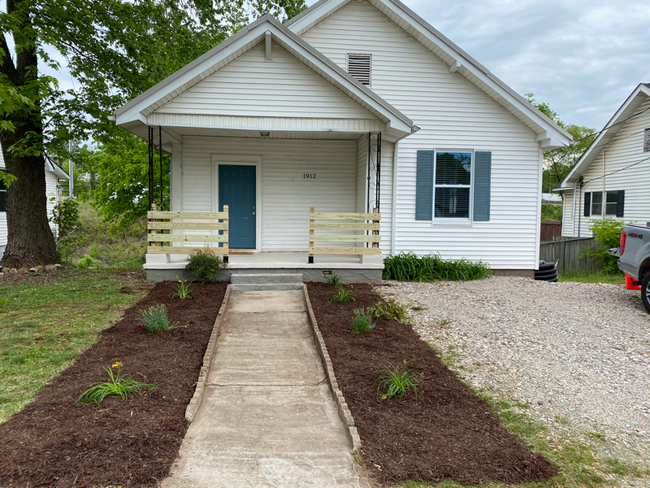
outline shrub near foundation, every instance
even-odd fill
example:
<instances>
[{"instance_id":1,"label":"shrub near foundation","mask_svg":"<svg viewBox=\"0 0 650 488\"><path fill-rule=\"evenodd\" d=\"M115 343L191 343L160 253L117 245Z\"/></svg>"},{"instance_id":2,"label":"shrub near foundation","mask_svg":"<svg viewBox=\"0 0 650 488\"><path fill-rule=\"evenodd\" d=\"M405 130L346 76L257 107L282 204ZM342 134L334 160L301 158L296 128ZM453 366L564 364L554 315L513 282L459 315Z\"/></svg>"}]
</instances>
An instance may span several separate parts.
<instances>
[{"instance_id":1,"label":"shrub near foundation","mask_svg":"<svg viewBox=\"0 0 650 488\"><path fill-rule=\"evenodd\" d=\"M476 262L465 259L455 260L443 260L439 254L434 253L419 257L415 254L410 252L386 257L384 263L383 280L390 280L424 282L447 281L465 281L486 278L492 275L489 265L480 261Z\"/></svg>"},{"instance_id":2,"label":"shrub near foundation","mask_svg":"<svg viewBox=\"0 0 650 488\"><path fill-rule=\"evenodd\" d=\"M213 282L218 281L223 273L228 268L227 263L210 248L205 248L191 253L187 265L186 270L199 280L207 282Z\"/></svg>"}]
</instances>

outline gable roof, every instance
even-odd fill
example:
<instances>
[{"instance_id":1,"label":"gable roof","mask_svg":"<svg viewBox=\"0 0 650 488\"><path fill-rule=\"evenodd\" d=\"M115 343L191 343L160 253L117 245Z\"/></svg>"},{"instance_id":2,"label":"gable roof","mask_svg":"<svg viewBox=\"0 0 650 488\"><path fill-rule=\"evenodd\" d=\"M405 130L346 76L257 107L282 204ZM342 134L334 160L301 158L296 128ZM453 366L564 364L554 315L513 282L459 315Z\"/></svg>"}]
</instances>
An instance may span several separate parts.
<instances>
[{"instance_id":1,"label":"gable roof","mask_svg":"<svg viewBox=\"0 0 650 488\"><path fill-rule=\"evenodd\" d=\"M557 187L558 190L573 189L570 184L575 182L586 170L597 157L601 154L605 147L624 126L625 121L635 114L636 109L650 96L650 84L641 83L636 88L605 126L564 179Z\"/></svg>"},{"instance_id":2,"label":"gable roof","mask_svg":"<svg viewBox=\"0 0 650 488\"><path fill-rule=\"evenodd\" d=\"M146 117L155 110L186 91L262 42L269 32L274 41L308 67L344 93L354 101L386 123L386 127L395 129L405 134L409 134L417 129L409 118L368 88L362 85L332 61L305 42L270 15L265 15L242 29L237 33L118 109L115 113L116 124L132 129L134 124L147 125Z\"/></svg>"},{"instance_id":3,"label":"gable roof","mask_svg":"<svg viewBox=\"0 0 650 488\"><path fill-rule=\"evenodd\" d=\"M542 148L547 150L567 146L572 139L571 135L500 80L486 68L405 5L398 0L365 0L449 66L450 71L458 73L508 111L536 134ZM289 29L299 35L309 30L355 0L321 0L286 23Z\"/></svg>"}]
</instances>

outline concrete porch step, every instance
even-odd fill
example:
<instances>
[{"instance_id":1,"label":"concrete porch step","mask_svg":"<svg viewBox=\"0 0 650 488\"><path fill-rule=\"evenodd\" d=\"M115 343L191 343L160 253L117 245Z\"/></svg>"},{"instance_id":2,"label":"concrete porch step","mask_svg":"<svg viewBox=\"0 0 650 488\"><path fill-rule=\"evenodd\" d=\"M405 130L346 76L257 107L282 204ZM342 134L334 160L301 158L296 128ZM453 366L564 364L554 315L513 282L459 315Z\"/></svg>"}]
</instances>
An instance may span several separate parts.
<instances>
[{"instance_id":1,"label":"concrete porch step","mask_svg":"<svg viewBox=\"0 0 650 488\"><path fill-rule=\"evenodd\" d=\"M275 291L296 290L300 290L304 287L302 282L300 283L277 283L257 284L253 283L235 284L231 284L231 289L234 291Z\"/></svg>"},{"instance_id":2,"label":"concrete porch step","mask_svg":"<svg viewBox=\"0 0 650 488\"><path fill-rule=\"evenodd\" d=\"M237 273L239 272L231 274L231 282L233 285L248 284L258 284L262 285L269 284L298 284L302 285L303 281L303 277L302 273Z\"/></svg>"}]
</instances>

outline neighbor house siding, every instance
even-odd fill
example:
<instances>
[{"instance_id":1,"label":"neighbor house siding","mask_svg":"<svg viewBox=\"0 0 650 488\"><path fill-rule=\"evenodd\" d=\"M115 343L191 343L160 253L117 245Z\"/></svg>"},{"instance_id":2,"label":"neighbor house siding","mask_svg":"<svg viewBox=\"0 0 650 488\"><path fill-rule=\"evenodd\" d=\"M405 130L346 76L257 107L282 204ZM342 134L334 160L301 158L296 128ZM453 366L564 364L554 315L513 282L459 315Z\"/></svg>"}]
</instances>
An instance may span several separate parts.
<instances>
[{"instance_id":1,"label":"neighbor house siding","mask_svg":"<svg viewBox=\"0 0 650 488\"><path fill-rule=\"evenodd\" d=\"M576 202L574 220L576 221L574 226L563 231L563 235L577 237L578 233L578 211L582 215L580 233L581 237L589 237L593 235L589 229L593 219L601 219L604 215L605 209L603 204L603 215L584 217L584 192L625 191L624 217L609 216L621 221L637 223L643 225L650 221L650 152L644 152L643 141L645 129L650 128L650 99L648 99L634 112L643 114L627 121L607 145L603 147L600 154L582 174L584 183L581 202Z\"/></svg>"},{"instance_id":2,"label":"neighbor house siding","mask_svg":"<svg viewBox=\"0 0 650 488\"><path fill-rule=\"evenodd\" d=\"M492 100L460 76L450 73L448 66L403 31L367 2L353 2L301 36L325 55L345 69L347 52L372 54L372 89L414 121L421 130L400 142L397 183L396 218L396 251L413 251L419 254L437 252L446 258L466 258L486 261L495 269L535 269L537 265L539 206L541 196L540 177L541 152L534 133ZM492 151L492 167L490 221L453 225L444 221L415 221L416 154L419 149L458 149ZM382 214L386 215L389 209L383 203L389 197L390 185L383 184L388 178L382 171Z\"/></svg>"},{"instance_id":3,"label":"neighbor house siding","mask_svg":"<svg viewBox=\"0 0 650 488\"><path fill-rule=\"evenodd\" d=\"M47 214L49 220L53 217L53 212L58 200L58 180L57 176L53 173L47 170L45 171L46 185L46 196ZM49 224L51 229L55 236L56 236L58 229L56 225L50 220Z\"/></svg>"},{"instance_id":4,"label":"neighbor house siding","mask_svg":"<svg viewBox=\"0 0 650 488\"><path fill-rule=\"evenodd\" d=\"M182 211L200 211L211 210L216 199L213 190L213 156L261 156L262 200L262 251L307 251L309 239L309 208L314 206L317 212L355 212L357 208L357 178L358 156L356 140L321 141L317 140L272 140L229 138L187 137L183 139L182 166L183 179L182 198ZM316 174L316 179L304 178L303 174Z\"/></svg>"},{"instance_id":5,"label":"neighbor house siding","mask_svg":"<svg viewBox=\"0 0 650 488\"><path fill-rule=\"evenodd\" d=\"M233 123L244 124L239 120L248 117L267 117L293 119L355 119L376 121L377 118L279 46L273 43L273 61L266 61L263 43L199 83L175 99L156 110L154 114L165 114L232 117ZM196 122L192 119L188 123L195 126Z\"/></svg>"}]
</instances>

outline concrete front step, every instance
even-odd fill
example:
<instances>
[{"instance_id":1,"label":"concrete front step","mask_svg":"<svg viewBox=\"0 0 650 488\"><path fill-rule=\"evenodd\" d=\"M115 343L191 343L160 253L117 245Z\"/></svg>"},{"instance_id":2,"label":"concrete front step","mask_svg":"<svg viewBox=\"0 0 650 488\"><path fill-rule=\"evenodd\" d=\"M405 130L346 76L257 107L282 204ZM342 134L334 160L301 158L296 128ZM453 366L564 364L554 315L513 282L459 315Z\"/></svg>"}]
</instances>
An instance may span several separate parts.
<instances>
[{"instance_id":1,"label":"concrete front step","mask_svg":"<svg viewBox=\"0 0 650 488\"><path fill-rule=\"evenodd\" d=\"M231 282L233 285L246 284L257 284L261 285L272 284L303 284L303 275L299 273L234 273L231 276Z\"/></svg>"},{"instance_id":2,"label":"concrete front step","mask_svg":"<svg viewBox=\"0 0 650 488\"><path fill-rule=\"evenodd\" d=\"M302 290L303 286L303 282L299 283L280 283L272 284L274 283L260 284L249 283L247 284L231 284L231 289L234 291L274 291L297 290Z\"/></svg>"}]
</instances>

